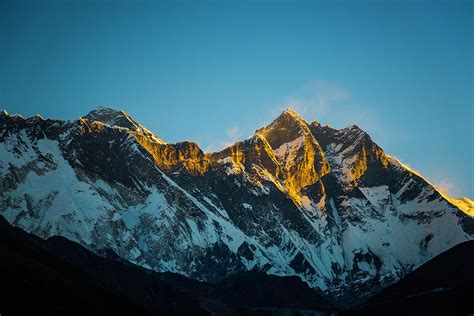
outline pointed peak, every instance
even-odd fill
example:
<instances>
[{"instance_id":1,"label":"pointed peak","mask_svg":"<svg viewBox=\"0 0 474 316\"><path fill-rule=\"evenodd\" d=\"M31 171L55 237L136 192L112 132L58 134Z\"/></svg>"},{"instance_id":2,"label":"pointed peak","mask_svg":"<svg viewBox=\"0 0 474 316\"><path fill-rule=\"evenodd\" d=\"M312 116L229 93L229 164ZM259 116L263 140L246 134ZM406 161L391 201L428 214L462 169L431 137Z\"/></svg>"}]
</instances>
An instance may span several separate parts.
<instances>
[{"instance_id":1,"label":"pointed peak","mask_svg":"<svg viewBox=\"0 0 474 316\"><path fill-rule=\"evenodd\" d=\"M293 109L289 107L285 109L282 113L282 115L289 115L294 116L298 118L301 118L299 114Z\"/></svg>"},{"instance_id":2,"label":"pointed peak","mask_svg":"<svg viewBox=\"0 0 474 316\"><path fill-rule=\"evenodd\" d=\"M255 133L266 139L265 140L269 143L272 148L278 148L281 144L289 142L303 135L307 135L311 133L308 124L299 116L297 112L290 108L288 108L281 113L275 120L268 125L256 131Z\"/></svg>"},{"instance_id":3,"label":"pointed peak","mask_svg":"<svg viewBox=\"0 0 474 316\"><path fill-rule=\"evenodd\" d=\"M0 112L1 112L0 117L4 118L5 119L9 118L12 119L20 119L20 120L24 119L22 115L18 114L12 114L8 113L5 109L1 109Z\"/></svg>"},{"instance_id":4,"label":"pointed peak","mask_svg":"<svg viewBox=\"0 0 474 316\"><path fill-rule=\"evenodd\" d=\"M147 135L152 138L158 143L165 144L165 142L159 138L153 133L134 120L125 112L121 110L117 110L113 108L104 106L100 106L89 112L86 116L82 118L92 121L97 121L102 123L111 127L116 127L114 126L125 128L142 134Z\"/></svg>"},{"instance_id":5,"label":"pointed peak","mask_svg":"<svg viewBox=\"0 0 474 316\"><path fill-rule=\"evenodd\" d=\"M352 130L362 130L358 125L354 124L351 125L346 127L345 129Z\"/></svg>"},{"instance_id":6,"label":"pointed peak","mask_svg":"<svg viewBox=\"0 0 474 316\"><path fill-rule=\"evenodd\" d=\"M26 119L27 122L40 122L45 120L40 114L36 114L34 115L28 116Z\"/></svg>"},{"instance_id":7,"label":"pointed peak","mask_svg":"<svg viewBox=\"0 0 474 316\"><path fill-rule=\"evenodd\" d=\"M287 108L271 123L267 126L260 130L268 130L276 127L281 128L286 128L293 129L291 128L307 129L308 124L301 117L295 110L291 108Z\"/></svg>"},{"instance_id":8,"label":"pointed peak","mask_svg":"<svg viewBox=\"0 0 474 316\"><path fill-rule=\"evenodd\" d=\"M290 108L286 108L275 120L276 121L280 119L284 118L297 121L301 123L307 124L302 118L294 109Z\"/></svg>"},{"instance_id":9,"label":"pointed peak","mask_svg":"<svg viewBox=\"0 0 474 316\"><path fill-rule=\"evenodd\" d=\"M137 123L131 119L129 115L123 111L114 109L114 108L103 106L99 106L91 111L86 115L83 118L88 120L101 122L112 127L116 126L128 128L133 130Z\"/></svg>"},{"instance_id":10,"label":"pointed peak","mask_svg":"<svg viewBox=\"0 0 474 316\"><path fill-rule=\"evenodd\" d=\"M370 140L370 137L367 132L366 132L357 125L353 124L353 125L348 126L340 130L339 131L347 135L352 135L358 139L369 138Z\"/></svg>"},{"instance_id":11,"label":"pointed peak","mask_svg":"<svg viewBox=\"0 0 474 316\"><path fill-rule=\"evenodd\" d=\"M280 126L281 127L287 127L296 126L301 127L303 128L307 126L307 124L299 115L296 111L290 108L287 108L277 117L268 125L264 127L257 130L257 132L261 132L267 130Z\"/></svg>"},{"instance_id":12,"label":"pointed peak","mask_svg":"<svg viewBox=\"0 0 474 316\"><path fill-rule=\"evenodd\" d=\"M125 112L109 107L105 106L98 106L85 115L84 118L92 120L104 121L102 120L107 119L120 116L124 116Z\"/></svg>"}]
</instances>

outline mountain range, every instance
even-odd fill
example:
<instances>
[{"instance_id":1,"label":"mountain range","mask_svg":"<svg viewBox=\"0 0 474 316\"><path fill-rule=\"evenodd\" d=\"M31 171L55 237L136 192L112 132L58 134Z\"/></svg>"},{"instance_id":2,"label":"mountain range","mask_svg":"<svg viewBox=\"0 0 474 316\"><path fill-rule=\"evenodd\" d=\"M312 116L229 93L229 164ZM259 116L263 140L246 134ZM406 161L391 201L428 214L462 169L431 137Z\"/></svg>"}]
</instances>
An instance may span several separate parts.
<instances>
[{"instance_id":1,"label":"mountain range","mask_svg":"<svg viewBox=\"0 0 474 316\"><path fill-rule=\"evenodd\" d=\"M420 175L384 152L365 132L355 125L338 130L315 122L307 123L293 109L286 110L267 126L259 129L250 137L218 152L204 153L195 142L167 143L123 112L109 108L99 108L76 120L43 119L40 115L25 118L3 112L0 116L0 213L9 223L43 239L58 235L77 243L94 253L103 256L105 250L115 253L119 260L159 273L170 272L205 283L216 284L225 280L243 280L249 272L264 276L295 277L314 291L315 300L333 308L344 309L357 306L406 276L426 262L454 246L474 238L474 203L467 198L457 199L446 196Z\"/></svg>"}]
</instances>

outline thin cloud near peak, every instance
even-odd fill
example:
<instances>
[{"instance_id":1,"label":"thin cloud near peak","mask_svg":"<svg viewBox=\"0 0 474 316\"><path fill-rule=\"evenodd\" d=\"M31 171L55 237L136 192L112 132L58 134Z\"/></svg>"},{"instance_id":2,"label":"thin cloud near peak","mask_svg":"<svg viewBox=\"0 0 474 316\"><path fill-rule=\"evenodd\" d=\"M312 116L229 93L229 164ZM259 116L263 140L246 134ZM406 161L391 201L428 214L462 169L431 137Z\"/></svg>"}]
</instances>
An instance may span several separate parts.
<instances>
[{"instance_id":1,"label":"thin cloud near peak","mask_svg":"<svg viewBox=\"0 0 474 316\"><path fill-rule=\"evenodd\" d=\"M304 84L291 95L284 98L282 104L283 108L291 107L301 115L308 116L320 113L323 113L339 102L351 99L351 93L346 89L322 80L313 80Z\"/></svg>"}]
</instances>

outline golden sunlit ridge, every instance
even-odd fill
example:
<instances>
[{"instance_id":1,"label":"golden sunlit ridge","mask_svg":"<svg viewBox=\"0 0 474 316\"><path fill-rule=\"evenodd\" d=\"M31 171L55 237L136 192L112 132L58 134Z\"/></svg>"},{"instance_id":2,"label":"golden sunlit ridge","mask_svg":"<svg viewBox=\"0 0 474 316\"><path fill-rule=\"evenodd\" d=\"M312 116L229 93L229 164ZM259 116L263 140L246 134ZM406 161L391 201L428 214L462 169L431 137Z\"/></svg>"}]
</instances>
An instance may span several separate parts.
<instances>
[{"instance_id":1,"label":"golden sunlit ridge","mask_svg":"<svg viewBox=\"0 0 474 316\"><path fill-rule=\"evenodd\" d=\"M474 202L466 197L458 198L454 198L450 197L444 193L441 189L431 182L417 171L411 168L404 164L398 159L394 157L390 156L386 154L387 156L396 161L405 169L410 172L421 178L428 183L445 199L450 203L455 206L469 216L474 217Z\"/></svg>"}]
</instances>

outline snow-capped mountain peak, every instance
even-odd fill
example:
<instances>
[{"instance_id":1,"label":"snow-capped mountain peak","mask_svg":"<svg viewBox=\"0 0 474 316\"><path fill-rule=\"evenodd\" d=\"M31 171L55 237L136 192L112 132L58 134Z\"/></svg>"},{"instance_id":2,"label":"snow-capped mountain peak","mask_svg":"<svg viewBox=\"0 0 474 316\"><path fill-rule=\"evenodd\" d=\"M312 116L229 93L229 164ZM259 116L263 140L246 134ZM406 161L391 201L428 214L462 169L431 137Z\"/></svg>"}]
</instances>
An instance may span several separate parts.
<instances>
[{"instance_id":1,"label":"snow-capped mountain peak","mask_svg":"<svg viewBox=\"0 0 474 316\"><path fill-rule=\"evenodd\" d=\"M125 128L131 131L139 133L146 137L151 138L156 142L161 144L165 144L165 142L153 133L131 118L126 112L108 107L101 106L91 111L86 115L83 118L87 120L101 122L111 127L116 127L114 126Z\"/></svg>"},{"instance_id":2,"label":"snow-capped mountain peak","mask_svg":"<svg viewBox=\"0 0 474 316\"><path fill-rule=\"evenodd\" d=\"M128 128L132 127L134 125L130 125L130 117L123 111L104 106L99 106L86 114L83 118L94 121L99 121L112 127L117 126ZM119 123L126 123L122 124Z\"/></svg>"}]
</instances>

